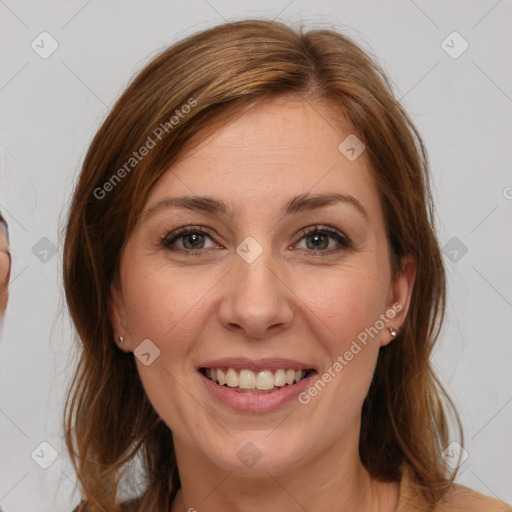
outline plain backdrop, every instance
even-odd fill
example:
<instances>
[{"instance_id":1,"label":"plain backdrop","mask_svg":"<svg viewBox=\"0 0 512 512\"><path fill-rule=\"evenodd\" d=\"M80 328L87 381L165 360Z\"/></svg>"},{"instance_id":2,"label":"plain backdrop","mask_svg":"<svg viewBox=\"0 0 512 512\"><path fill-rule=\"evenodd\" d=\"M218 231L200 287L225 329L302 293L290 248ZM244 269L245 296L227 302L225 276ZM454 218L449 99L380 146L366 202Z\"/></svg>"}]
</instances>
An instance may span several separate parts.
<instances>
[{"instance_id":1,"label":"plain backdrop","mask_svg":"<svg viewBox=\"0 0 512 512\"><path fill-rule=\"evenodd\" d=\"M511 379L512 277L511 262L512 178L512 61L511 0L445 1L289 1L191 0L187 2L110 0L32 1L0 0L0 90L1 112L0 139L0 207L9 224L13 259L10 299L0 346L0 505L6 512L68 512L80 500L62 439L62 408L74 360L72 332L63 299L61 272L64 221L72 187L91 138L130 79L160 49L189 34L228 20L260 16L339 29L374 55L393 81L397 94L419 128L428 149L433 174L440 234L449 278L449 300L446 323L435 354L435 363L461 414L465 429L467 457L456 481L484 493L512 503L512 386ZM51 458L54 449L56 460L45 470L36 454Z\"/></svg>"}]
</instances>

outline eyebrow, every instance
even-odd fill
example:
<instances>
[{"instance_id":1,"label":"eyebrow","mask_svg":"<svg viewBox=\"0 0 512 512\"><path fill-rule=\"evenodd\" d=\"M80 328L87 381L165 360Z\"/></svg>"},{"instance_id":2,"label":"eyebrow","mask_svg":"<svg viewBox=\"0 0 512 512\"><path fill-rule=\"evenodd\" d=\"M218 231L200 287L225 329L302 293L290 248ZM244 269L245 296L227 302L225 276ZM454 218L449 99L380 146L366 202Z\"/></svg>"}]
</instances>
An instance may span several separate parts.
<instances>
[{"instance_id":1,"label":"eyebrow","mask_svg":"<svg viewBox=\"0 0 512 512\"><path fill-rule=\"evenodd\" d=\"M289 200L281 210L280 214L285 215L291 215L306 211L309 211L340 203L354 206L367 221L370 220L368 214L362 204L354 197L350 195L335 193L313 194L308 193L299 195ZM231 215L232 211L224 201L208 196L178 196L164 198L143 213L143 221L147 219L163 209L176 208L190 209L212 214Z\"/></svg>"}]
</instances>

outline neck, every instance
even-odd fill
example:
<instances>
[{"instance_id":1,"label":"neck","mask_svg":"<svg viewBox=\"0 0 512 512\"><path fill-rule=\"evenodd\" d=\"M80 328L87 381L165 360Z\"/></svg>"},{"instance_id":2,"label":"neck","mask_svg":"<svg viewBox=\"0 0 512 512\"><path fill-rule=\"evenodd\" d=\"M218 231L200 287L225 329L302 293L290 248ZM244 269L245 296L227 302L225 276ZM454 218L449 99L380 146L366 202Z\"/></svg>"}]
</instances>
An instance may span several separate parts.
<instances>
[{"instance_id":1,"label":"neck","mask_svg":"<svg viewBox=\"0 0 512 512\"><path fill-rule=\"evenodd\" d=\"M277 474L268 471L253 475L242 475L220 469L199 455L190 447L175 439L175 446L181 482L181 487L173 504L172 512L195 511L207 510L211 512L218 512L229 510L235 512L255 512L263 509L267 512L298 511L318 512L328 510L357 510L363 512L388 512L395 511L398 503L398 483L387 483L379 482L371 478L359 459L357 443L351 443L352 449L347 451L345 443L341 443L337 446L329 446L325 451L305 460L290 471Z\"/></svg>"}]
</instances>

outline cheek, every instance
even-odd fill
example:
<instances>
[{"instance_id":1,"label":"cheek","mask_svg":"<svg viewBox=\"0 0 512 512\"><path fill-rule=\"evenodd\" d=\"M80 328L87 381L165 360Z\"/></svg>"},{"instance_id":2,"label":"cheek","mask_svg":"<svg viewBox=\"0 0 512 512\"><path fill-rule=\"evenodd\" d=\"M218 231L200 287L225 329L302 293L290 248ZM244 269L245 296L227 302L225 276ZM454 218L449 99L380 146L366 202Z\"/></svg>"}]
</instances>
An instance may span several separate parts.
<instances>
[{"instance_id":1,"label":"cheek","mask_svg":"<svg viewBox=\"0 0 512 512\"><path fill-rule=\"evenodd\" d=\"M137 337L163 339L164 335L179 329L184 322L200 305L201 299L206 293L208 289L208 284L196 279L192 279L179 272L171 272L164 268L149 268L142 265L132 266L124 278L124 296L129 330Z\"/></svg>"},{"instance_id":2,"label":"cheek","mask_svg":"<svg viewBox=\"0 0 512 512\"><path fill-rule=\"evenodd\" d=\"M202 305L208 296L207 292L212 288L211 277L203 280L160 265L153 267L146 262L137 265L132 262L124 276L123 287L129 334L135 349L144 339L150 339L160 350L158 357L147 367L135 357L140 378L147 395L155 410L164 417L166 422L171 426L173 418L182 417L190 407L190 396L184 392L181 383L190 371L189 363L199 334L203 329L204 316ZM172 425L179 429L181 425Z\"/></svg>"},{"instance_id":3,"label":"cheek","mask_svg":"<svg viewBox=\"0 0 512 512\"><path fill-rule=\"evenodd\" d=\"M350 271L345 270L322 278L306 279L296 290L297 295L304 306L304 316L317 323L317 330L324 332L323 343L330 353L337 353L366 329L374 325L380 314L384 312L387 290L385 279L378 273L354 269Z\"/></svg>"}]
</instances>

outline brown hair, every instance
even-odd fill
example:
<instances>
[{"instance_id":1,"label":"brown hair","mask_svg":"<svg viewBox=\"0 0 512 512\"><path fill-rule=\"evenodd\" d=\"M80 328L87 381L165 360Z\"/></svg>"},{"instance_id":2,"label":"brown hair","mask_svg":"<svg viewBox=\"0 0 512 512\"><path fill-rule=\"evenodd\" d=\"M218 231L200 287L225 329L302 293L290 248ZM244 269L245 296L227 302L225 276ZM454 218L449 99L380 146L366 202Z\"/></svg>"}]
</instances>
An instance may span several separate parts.
<instances>
[{"instance_id":1,"label":"brown hair","mask_svg":"<svg viewBox=\"0 0 512 512\"><path fill-rule=\"evenodd\" d=\"M434 229L434 216L426 154L421 138L404 110L393 96L392 89L381 69L351 40L335 31L294 29L275 21L247 20L220 25L184 39L159 54L135 78L122 95L91 142L72 200L65 238L64 255L64 285L70 312L83 348L66 406L66 442L89 510L119 511L118 493L123 472L136 454L142 457L145 478L138 510L167 509L180 486L171 433L146 398L133 358L116 347L108 314L110 284L117 281L121 250L133 228L153 184L193 142L238 116L253 103L282 94L294 94L311 103L334 103L364 143L380 196L391 249L393 272L400 272L399 258L411 253L417 261L417 273L408 318L396 340L381 349L374 377L363 406L359 449L363 464L374 478L400 481L402 462L408 462L426 497L434 504L447 488L448 472L440 453L448 441L448 423L442 401L445 394L434 373L429 359L443 319L445 304L445 277L442 258ZM132 161L135 153L152 139L156 145L143 158Z\"/></svg>"}]
</instances>

